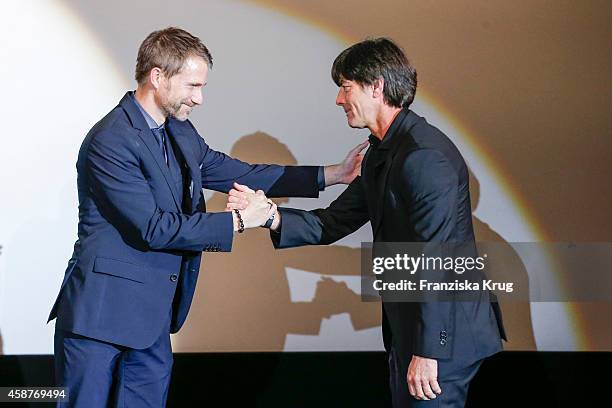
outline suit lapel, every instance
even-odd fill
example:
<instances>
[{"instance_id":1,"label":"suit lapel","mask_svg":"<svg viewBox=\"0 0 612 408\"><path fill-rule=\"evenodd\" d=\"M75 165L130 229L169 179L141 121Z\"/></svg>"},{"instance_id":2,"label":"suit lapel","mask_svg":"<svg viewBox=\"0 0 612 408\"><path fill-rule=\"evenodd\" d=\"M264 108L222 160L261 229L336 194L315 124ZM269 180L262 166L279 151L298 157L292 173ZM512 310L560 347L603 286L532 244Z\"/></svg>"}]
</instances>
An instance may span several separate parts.
<instances>
[{"instance_id":1,"label":"suit lapel","mask_svg":"<svg viewBox=\"0 0 612 408\"><path fill-rule=\"evenodd\" d=\"M183 165L187 167L190 177L190 185L184 188L189 188L191 201L191 208L195 211L202 187L200 168L193 153L193 144L189 141L194 135L188 134L179 126L176 126L175 120L172 119L167 122L167 130L169 131L181 153L184 159Z\"/></svg>"},{"instance_id":2,"label":"suit lapel","mask_svg":"<svg viewBox=\"0 0 612 408\"><path fill-rule=\"evenodd\" d=\"M366 199L368 203L368 209L372 226L377 215L374 210L376 204L375 200L376 198L374 192L375 184L374 171L374 167L370 165L371 156L373 149L371 146L366 152L362 164L362 175L361 179L364 186L364 190L366 193Z\"/></svg>"},{"instance_id":3,"label":"suit lapel","mask_svg":"<svg viewBox=\"0 0 612 408\"><path fill-rule=\"evenodd\" d=\"M385 207L388 194L387 193L389 174L395 158L400 150L401 146L410 140L409 135L410 128L416 123L418 116L408 109L403 109L395 118L380 146L377 148L385 150L380 153L375 163L370 163L375 180L371 181L372 185L370 186L372 193L368 195L377 202L374 207L378 212L375 216L371 218L372 222L373 237L376 237L385 215Z\"/></svg>"},{"instance_id":4,"label":"suit lapel","mask_svg":"<svg viewBox=\"0 0 612 408\"><path fill-rule=\"evenodd\" d=\"M170 173L170 169L166 163L161 150L157 144L155 137L151 131L140 111L132 99L132 97L129 92L121 99L120 104L127 114L134 128L139 131L139 137L148 149L161 172L169 188L177 209L181 209L179 197L175 184Z\"/></svg>"},{"instance_id":5,"label":"suit lapel","mask_svg":"<svg viewBox=\"0 0 612 408\"><path fill-rule=\"evenodd\" d=\"M374 217L373 232L373 236L375 236L382 223L382 221L384 214L384 208L389 171L391 167L396 151L388 151L383 160L379 163L379 167L382 166L379 176L377 178L375 186L375 193L374 198L377 202L376 207L379 213Z\"/></svg>"}]
</instances>

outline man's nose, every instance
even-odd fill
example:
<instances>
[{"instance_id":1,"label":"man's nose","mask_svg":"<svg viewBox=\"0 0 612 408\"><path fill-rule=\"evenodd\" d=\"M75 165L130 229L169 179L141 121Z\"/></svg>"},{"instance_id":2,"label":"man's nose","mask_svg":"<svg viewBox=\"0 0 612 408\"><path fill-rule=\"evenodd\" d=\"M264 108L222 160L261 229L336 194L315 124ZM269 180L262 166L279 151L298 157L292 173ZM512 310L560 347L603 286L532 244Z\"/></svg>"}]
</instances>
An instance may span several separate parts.
<instances>
[{"instance_id":1,"label":"man's nose","mask_svg":"<svg viewBox=\"0 0 612 408\"><path fill-rule=\"evenodd\" d=\"M339 90L335 103L339 106L344 104L345 103L345 99L342 90Z\"/></svg>"},{"instance_id":2,"label":"man's nose","mask_svg":"<svg viewBox=\"0 0 612 408\"><path fill-rule=\"evenodd\" d=\"M192 96L192 102L197 105L201 105L203 100L203 95L201 90L195 90Z\"/></svg>"}]
</instances>

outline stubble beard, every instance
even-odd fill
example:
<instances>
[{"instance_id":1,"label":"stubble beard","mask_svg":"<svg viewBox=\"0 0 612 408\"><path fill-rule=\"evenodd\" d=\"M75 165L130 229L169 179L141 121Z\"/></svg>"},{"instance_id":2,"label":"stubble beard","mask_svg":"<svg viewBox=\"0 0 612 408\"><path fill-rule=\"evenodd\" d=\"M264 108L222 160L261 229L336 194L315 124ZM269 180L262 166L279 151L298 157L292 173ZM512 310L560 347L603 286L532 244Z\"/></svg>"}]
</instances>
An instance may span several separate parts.
<instances>
[{"instance_id":1,"label":"stubble beard","mask_svg":"<svg viewBox=\"0 0 612 408\"><path fill-rule=\"evenodd\" d=\"M185 99L181 100L171 100L169 97L161 107L166 117L170 117L176 119L180 121L185 121L188 117L191 112L192 108L187 105L188 100ZM167 95L171 95L171 86L169 82L166 89ZM181 113L181 108L184 104L188 109Z\"/></svg>"},{"instance_id":2,"label":"stubble beard","mask_svg":"<svg viewBox=\"0 0 612 408\"><path fill-rule=\"evenodd\" d=\"M165 115L168 117L174 118L180 121L185 121L192 109L186 110L188 111L181 112L182 107L186 102L182 100L177 102L168 101L162 105L162 109Z\"/></svg>"}]
</instances>

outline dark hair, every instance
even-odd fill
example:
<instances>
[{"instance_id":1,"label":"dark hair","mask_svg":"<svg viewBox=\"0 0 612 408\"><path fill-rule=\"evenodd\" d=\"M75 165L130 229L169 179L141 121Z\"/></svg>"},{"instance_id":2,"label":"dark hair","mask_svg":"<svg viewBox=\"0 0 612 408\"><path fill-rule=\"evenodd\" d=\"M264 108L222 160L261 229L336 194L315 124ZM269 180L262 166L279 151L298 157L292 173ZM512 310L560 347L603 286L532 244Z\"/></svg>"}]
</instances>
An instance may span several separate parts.
<instances>
[{"instance_id":1,"label":"dark hair","mask_svg":"<svg viewBox=\"0 0 612 408\"><path fill-rule=\"evenodd\" d=\"M392 106L401 108L410 106L414 99L417 85L417 75L416 70L410 63L401 48L388 38L373 38L357 43L346 49L337 56L333 64L331 73L333 80L340 87L343 80L351 80L363 85L371 85L380 78L384 79L383 97L385 102Z\"/></svg>"},{"instance_id":2,"label":"dark hair","mask_svg":"<svg viewBox=\"0 0 612 408\"><path fill-rule=\"evenodd\" d=\"M136 81L140 84L144 81L152 69L156 67L160 68L164 74L169 78L180 72L187 58L194 55L203 58L209 67L212 68L212 57L209 51L199 38L192 35L186 31L175 27L169 27L164 29L152 32L145 39L141 45L138 52L135 74Z\"/></svg>"}]
</instances>

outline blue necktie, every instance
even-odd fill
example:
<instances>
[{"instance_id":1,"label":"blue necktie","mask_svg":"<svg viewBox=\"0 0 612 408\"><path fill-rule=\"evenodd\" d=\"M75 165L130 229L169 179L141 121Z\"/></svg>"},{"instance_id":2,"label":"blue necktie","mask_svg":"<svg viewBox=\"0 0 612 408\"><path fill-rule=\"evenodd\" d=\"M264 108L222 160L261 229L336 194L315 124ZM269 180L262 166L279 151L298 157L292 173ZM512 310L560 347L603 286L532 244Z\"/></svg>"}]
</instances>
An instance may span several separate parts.
<instances>
[{"instance_id":1,"label":"blue necktie","mask_svg":"<svg viewBox=\"0 0 612 408\"><path fill-rule=\"evenodd\" d=\"M164 127L159 127L157 128L152 128L151 130L155 136L159 146L160 146L162 152L166 163L168 166L168 157L166 145L166 135Z\"/></svg>"}]
</instances>

